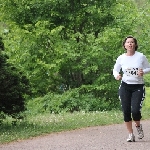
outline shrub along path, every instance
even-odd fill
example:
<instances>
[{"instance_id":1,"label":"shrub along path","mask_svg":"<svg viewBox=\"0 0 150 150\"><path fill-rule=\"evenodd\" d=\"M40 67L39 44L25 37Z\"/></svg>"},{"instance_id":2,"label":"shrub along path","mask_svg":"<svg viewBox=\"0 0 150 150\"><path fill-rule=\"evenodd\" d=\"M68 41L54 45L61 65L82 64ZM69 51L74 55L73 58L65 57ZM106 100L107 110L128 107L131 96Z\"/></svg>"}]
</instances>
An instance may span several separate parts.
<instances>
[{"instance_id":1,"label":"shrub along path","mask_svg":"<svg viewBox=\"0 0 150 150\"><path fill-rule=\"evenodd\" d=\"M136 142L129 142L131 143L126 142L126 139L128 135L125 127L124 124L119 124L104 126L90 127L71 131L56 133L51 134L34 138L26 140L14 142L8 144L0 145L0 150L132 150L150 150L150 120L144 120L146 121L142 121L143 127L145 133L145 137L141 140L139 140L136 138ZM135 127L134 126L134 131L136 137L136 131Z\"/></svg>"}]
</instances>

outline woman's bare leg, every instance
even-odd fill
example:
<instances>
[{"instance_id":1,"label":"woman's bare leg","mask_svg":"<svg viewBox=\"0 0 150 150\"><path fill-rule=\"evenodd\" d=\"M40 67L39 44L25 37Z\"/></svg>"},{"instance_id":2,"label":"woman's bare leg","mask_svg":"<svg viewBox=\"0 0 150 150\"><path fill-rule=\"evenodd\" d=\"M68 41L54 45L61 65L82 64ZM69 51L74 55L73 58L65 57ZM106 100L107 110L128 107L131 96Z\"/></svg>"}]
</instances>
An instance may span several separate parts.
<instances>
[{"instance_id":1,"label":"woman's bare leg","mask_svg":"<svg viewBox=\"0 0 150 150\"><path fill-rule=\"evenodd\" d=\"M126 127L129 133L129 134L133 133L132 125L132 121L128 121L130 122L125 122Z\"/></svg>"},{"instance_id":2,"label":"woman's bare leg","mask_svg":"<svg viewBox=\"0 0 150 150\"><path fill-rule=\"evenodd\" d=\"M140 125L140 121L135 121L136 128L137 127L141 126Z\"/></svg>"}]
</instances>

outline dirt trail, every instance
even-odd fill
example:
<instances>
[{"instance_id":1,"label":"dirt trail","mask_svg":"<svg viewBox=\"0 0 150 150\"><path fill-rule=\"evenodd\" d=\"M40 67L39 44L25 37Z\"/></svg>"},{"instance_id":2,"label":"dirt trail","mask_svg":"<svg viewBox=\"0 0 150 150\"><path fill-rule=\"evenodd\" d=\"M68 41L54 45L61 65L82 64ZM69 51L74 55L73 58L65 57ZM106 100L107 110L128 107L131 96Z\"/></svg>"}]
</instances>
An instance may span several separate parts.
<instances>
[{"instance_id":1,"label":"dirt trail","mask_svg":"<svg viewBox=\"0 0 150 150\"><path fill-rule=\"evenodd\" d=\"M136 137L136 142L126 142L126 139L128 135L126 130L124 124L120 124L114 125L105 126L91 127L77 130L64 132L56 133L51 134L43 137L37 137L32 139L21 141L11 143L2 145L0 145L0 150L132 150L150 150L150 120L145 120L147 121L142 121L145 136L142 140L138 140ZM135 137L136 135L136 129L134 128Z\"/></svg>"}]
</instances>

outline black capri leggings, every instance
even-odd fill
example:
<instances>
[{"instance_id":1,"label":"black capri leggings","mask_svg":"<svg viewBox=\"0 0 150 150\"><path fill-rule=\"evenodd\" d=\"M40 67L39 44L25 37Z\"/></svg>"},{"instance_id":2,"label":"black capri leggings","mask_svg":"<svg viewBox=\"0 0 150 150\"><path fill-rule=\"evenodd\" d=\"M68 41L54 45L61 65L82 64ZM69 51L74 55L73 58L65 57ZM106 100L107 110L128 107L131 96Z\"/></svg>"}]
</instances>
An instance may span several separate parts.
<instances>
[{"instance_id":1,"label":"black capri leggings","mask_svg":"<svg viewBox=\"0 0 150 150\"><path fill-rule=\"evenodd\" d=\"M119 89L119 96L121 103L123 113L124 117L124 121L127 122L131 121L133 117L134 122L135 121L140 121L141 117L142 119L141 113L142 105L145 98L145 88L144 84L126 84L126 83L122 81L122 82ZM132 118L131 116L132 113Z\"/></svg>"}]
</instances>

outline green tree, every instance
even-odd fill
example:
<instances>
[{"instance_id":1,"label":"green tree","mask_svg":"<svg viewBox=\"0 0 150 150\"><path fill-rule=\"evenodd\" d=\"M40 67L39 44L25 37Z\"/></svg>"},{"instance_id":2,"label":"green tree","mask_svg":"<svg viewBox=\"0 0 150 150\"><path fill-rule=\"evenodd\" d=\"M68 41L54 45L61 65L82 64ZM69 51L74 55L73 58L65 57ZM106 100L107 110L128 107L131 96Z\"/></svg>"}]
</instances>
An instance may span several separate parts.
<instances>
[{"instance_id":1,"label":"green tree","mask_svg":"<svg viewBox=\"0 0 150 150\"><path fill-rule=\"evenodd\" d=\"M4 45L2 41L2 39L0 36L0 86L0 112L3 112L14 117L18 116L18 112L19 113L25 110L25 94L29 94L29 83L26 77L27 76L24 76L22 72L21 72L13 65L7 62L8 57L3 53L4 49Z\"/></svg>"},{"instance_id":2,"label":"green tree","mask_svg":"<svg viewBox=\"0 0 150 150\"><path fill-rule=\"evenodd\" d=\"M78 88L80 93L80 94L91 93L96 97L104 98L106 101L110 101L110 104L116 104L117 92L119 82L115 81L112 75L113 66L118 55L123 52L122 47L122 39L129 34L134 34L138 32L138 27L140 20L139 12L134 2L130 1L116 0L107 1L101 0L87 1L71 0L57 0L53 1L49 0L45 1L25 1L9 0L4 3L3 8L3 20L11 21L9 28L10 28L10 32L6 37L8 53L11 57L10 62L18 63L20 68L26 71L32 85L32 90L36 96L43 95L49 92L59 92L61 87L65 87L67 89L71 89Z\"/></svg>"}]
</instances>

